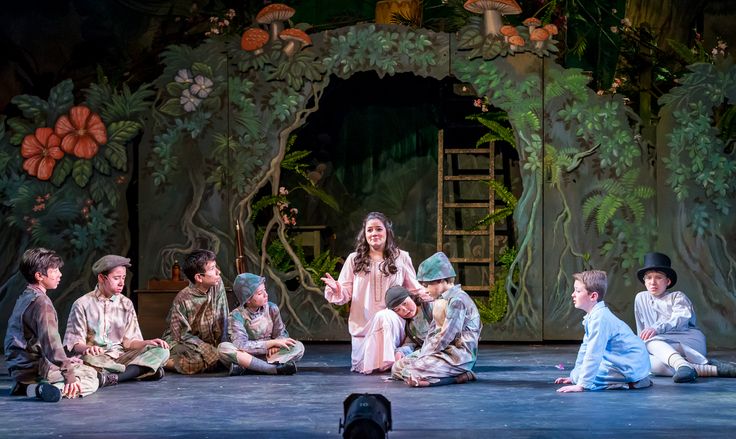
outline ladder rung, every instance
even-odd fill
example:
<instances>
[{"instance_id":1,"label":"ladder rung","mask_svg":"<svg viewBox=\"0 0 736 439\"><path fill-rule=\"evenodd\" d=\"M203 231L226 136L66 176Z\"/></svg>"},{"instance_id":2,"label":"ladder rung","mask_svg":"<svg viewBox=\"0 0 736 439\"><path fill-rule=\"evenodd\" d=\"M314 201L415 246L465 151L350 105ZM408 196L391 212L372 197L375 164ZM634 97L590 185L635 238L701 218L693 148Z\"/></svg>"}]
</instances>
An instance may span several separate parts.
<instances>
[{"instance_id":1,"label":"ladder rung","mask_svg":"<svg viewBox=\"0 0 736 439\"><path fill-rule=\"evenodd\" d=\"M444 230L443 235L459 236L468 235L478 236L489 235L489 231L486 229L482 230Z\"/></svg>"},{"instance_id":2,"label":"ladder rung","mask_svg":"<svg viewBox=\"0 0 736 439\"><path fill-rule=\"evenodd\" d=\"M491 179L491 175L463 175L461 176L445 176L444 179L446 181L487 181Z\"/></svg>"},{"instance_id":3,"label":"ladder rung","mask_svg":"<svg viewBox=\"0 0 736 439\"><path fill-rule=\"evenodd\" d=\"M457 203L445 203L443 207L448 208L487 208L491 207L489 203L477 202L459 202Z\"/></svg>"},{"instance_id":4,"label":"ladder rung","mask_svg":"<svg viewBox=\"0 0 736 439\"><path fill-rule=\"evenodd\" d=\"M493 261L489 258L449 258L450 261L454 263L469 264L489 264Z\"/></svg>"},{"instance_id":5,"label":"ladder rung","mask_svg":"<svg viewBox=\"0 0 736 439\"><path fill-rule=\"evenodd\" d=\"M489 154L491 149L486 148L449 148L444 150L445 154Z\"/></svg>"},{"instance_id":6,"label":"ladder rung","mask_svg":"<svg viewBox=\"0 0 736 439\"><path fill-rule=\"evenodd\" d=\"M474 286L464 285L464 284L461 286L463 290L468 291L486 291L486 292L490 291L491 286Z\"/></svg>"}]
</instances>

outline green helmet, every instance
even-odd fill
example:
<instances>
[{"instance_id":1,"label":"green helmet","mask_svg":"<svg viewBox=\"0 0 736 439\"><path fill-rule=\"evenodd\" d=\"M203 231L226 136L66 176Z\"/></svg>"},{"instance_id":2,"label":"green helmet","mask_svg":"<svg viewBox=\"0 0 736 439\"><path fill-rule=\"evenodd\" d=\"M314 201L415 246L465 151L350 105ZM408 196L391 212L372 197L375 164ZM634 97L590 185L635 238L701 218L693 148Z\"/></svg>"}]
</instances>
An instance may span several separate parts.
<instances>
[{"instance_id":1,"label":"green helmet","mask_svg":"<svg viewBox=\"0 0 736 439\"><path fill-rule=\"evenodd\" d=\"M456 274L447 256L442 252L438 252L428 258L420 264L417 275L417 280L421 282L427 282L455 277Z\"/></svg>"}]
</instances>

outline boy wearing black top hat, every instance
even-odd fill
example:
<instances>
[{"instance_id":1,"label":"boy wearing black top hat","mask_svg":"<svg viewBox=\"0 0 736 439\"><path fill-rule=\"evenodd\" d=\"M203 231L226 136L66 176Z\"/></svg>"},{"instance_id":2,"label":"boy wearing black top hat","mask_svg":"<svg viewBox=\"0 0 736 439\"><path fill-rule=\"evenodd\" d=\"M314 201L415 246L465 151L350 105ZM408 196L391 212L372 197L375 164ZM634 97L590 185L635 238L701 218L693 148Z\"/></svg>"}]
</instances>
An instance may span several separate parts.
<instances>
[{"instance_id":1,"label":"boy wearing black top hat","mask_svg":"<svg viewBox=\"0 0 736 439\"><path fill-rule=\"evenodd\" d=\"M651 370L654 375L672 376L675 383L694 382L698 376L711 376L736 377L736 364L707 359L706 342L704 334L697 326L693 305L687 296L682 291L666 291L677 283L677 273L671 267L670 258L662 253L653 252L645 255L644 266L636 273L639 280L647 288L635 297L635 317L638 335L644 341L650 354Z\"/></svg>"}]
</instances>

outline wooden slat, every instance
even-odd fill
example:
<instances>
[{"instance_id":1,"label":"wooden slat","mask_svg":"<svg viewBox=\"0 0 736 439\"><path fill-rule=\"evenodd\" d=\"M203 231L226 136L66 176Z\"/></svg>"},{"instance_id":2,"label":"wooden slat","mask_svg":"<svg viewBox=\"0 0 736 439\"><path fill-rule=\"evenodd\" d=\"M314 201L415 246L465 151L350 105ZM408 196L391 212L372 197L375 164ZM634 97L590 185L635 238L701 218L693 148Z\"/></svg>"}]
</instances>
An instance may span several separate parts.
<instances>
[{"instance_id":1,"label":"wooden slat","mask_svg":"<svg viewBox=\"0 0 736 439\"><path fill-rule=\"evenodd\" d=\"M449 258L450 261L454 263L475 264L488 264L492 262L492 259L488 258Z\"/></svg>"},{"instance_id":2,"label":"wooden slat","mask_svg":"<svg viewBox=\"0 0 736 439\"><path fill-rule=\"evenodd\" d=\"M480 286L462 285L462 289L467 292L472 291L480 291L489 292L491 287L489 286Z\"/></svg>"},{"instance_id":3,"label":"wooden slat","mask_svg":"<svg viewBox=\"0 0 736 439\"><path fill-rule=\"evenodd\" d=\"M489 234L488 230L444 230L444 235L455 236L485 236Z\"/></svg>"},{"instance_id":4,"label":"wooden slat","mask_svg":"<svg viewBox=\"0 0 736 439\"><path fill-rule=\"evenodd\" d=\"M489 209L490 207L489 203L485 202L478 202L474 203L468 202L460 202L456 203L445 203L444 208L480 208Z\"/></svg>"},{"instance_id":5,"label":"wooden slat","mask_svg":"<svg viewBox=\"0 0 736 439\"><path fill-rule=\"evenodd\" d=\"M444 176L444 181L487 181L492 179L494 177L487 175L454 175L452 176Z\"/></svg>"},{"instance_id":6,"label":"wooden slat","mask_svg":"<svg viewBox=\"0 0 736 439\"><path fill-rule=\"evenodd\" d=\"M490 150L486 148L480 148L476 149L472 148L449 148L445 150L445 154L482 154L486 155L490 153Z\"/></svg>"}]
</instances>

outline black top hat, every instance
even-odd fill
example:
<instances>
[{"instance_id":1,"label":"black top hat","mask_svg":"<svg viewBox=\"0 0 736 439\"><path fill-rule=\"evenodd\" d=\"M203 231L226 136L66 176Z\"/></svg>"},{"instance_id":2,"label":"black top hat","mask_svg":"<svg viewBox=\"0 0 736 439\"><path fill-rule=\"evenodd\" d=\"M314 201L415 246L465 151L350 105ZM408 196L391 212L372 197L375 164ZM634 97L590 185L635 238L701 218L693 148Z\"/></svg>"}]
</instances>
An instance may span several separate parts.
<instances>
[{"instance_id":1,"label":"black top hat","mask_svg":"<svg viewBox=\"0 0 736 439\"><path fill-rule=\"evenodd\" d=\"M643 279L646 272L651 271L657 271L665 273L670 280L671 281L668 288L672 288L677 282L677 274L671 267L671 260L667 255L656 252L646 253L644 257L644 267L638 270L637 276L640 282L644 285L644 281Z\"/></svg>"}]
</instances>

